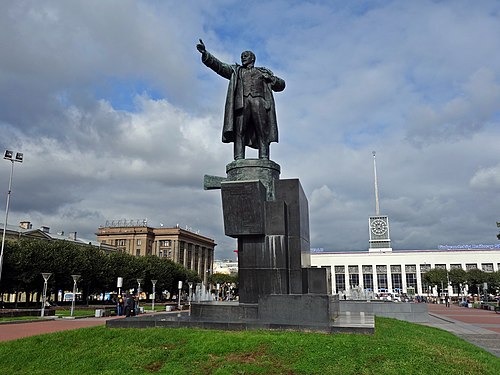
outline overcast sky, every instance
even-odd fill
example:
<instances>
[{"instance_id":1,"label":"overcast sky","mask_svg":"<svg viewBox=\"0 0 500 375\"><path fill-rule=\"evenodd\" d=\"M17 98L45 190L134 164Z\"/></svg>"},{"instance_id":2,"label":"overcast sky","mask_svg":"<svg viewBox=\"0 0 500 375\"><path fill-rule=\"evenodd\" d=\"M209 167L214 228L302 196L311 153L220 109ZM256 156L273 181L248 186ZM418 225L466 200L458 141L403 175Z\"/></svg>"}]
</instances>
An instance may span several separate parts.
<instances>
[{"instance_id":1,"label":"overcast sky","mask_svg":"<svg viewBox=\"0 0 500 375\"><path fill-rule=\"evenodd\" d=\"M496 1L244 1L233 0L193 1L134 1L128 0L36 1L0 1L0 148L24 152L24 163L15 165L9 224L29 219L35 227L46 225L53 231L77 232L79 237L95 240L96 229L108 220L147 219L149 226L185 226L217 241L216 258L234 257L235 240L224 236L220 191L203 191L203 174L225 176L225 167L233 158L232 144L221 144L223 110L228 81L203 66L195 46L200 37L213 55L228 63L239 62L241 51L251 49L257 56L256 66L265 66L287 82L285 91L275 94L280 142L271 144L271 159L281 165L281 178L299 178L309 201L311 247L329 250L359 250L368 248L368 217L375 213L372 151L376 151L381 213L389 216L393 249L435 249L442 244L496 244L496 221L500 219L500 2ZM0 188L5 203L11 163L0 162ZM257 157L252 149L246 157Z\"/></svg>"}]
</instances>

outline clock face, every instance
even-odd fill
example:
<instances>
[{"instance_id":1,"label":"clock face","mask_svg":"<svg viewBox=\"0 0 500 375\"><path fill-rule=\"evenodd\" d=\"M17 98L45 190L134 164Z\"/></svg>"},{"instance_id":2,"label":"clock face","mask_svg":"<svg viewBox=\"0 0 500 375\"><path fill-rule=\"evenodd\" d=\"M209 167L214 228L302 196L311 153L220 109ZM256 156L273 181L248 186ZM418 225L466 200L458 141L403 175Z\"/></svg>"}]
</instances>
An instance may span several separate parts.
<instances>
[{"instance_id":1,"label":"clock face","mask_svg":"<svg viewBox=\"0 0 500 375\"><path fill-rule=\"evenodd\" d=\"M371 229L372 233L379 236L385 234L387 231L387 225L384 220L378 219L376 219L372 221L371 225Z\"/></svg>"}]
</instances>

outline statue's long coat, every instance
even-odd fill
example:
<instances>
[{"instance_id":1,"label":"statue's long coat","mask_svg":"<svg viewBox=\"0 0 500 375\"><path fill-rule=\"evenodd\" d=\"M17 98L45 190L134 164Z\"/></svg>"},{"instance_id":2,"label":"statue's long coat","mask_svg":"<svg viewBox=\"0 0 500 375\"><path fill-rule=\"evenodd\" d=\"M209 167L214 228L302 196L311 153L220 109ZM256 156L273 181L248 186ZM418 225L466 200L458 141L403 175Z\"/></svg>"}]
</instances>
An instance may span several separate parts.
<instances>
[{"instance_id":1,"label":"statue's long coat","mask_svg":"<svg viewBox=\"0 0 500 375\"><path fill-rule=\"evenodd\" d=\"M229 80L228 90L226 98L222 138L222 142L227 143L234 142L235 138L235 113L243 108L243 90L240 72L242 66L237 64L231 65L222 62L209 53L205 51L202 55L202 62L207 66L223 77ZM272 142L278 142L278 131L274 99L271 91L279 92L285 89L285 81L274 75L269 69L261 67L255 67L270 81L266 83L265 98L267 114L267 129L263 129L266 133L266 140L268 144ZM245 137L245 145L254 148L258 148L257 135L254 127L247 127ZM237 90L241 90L237 96Z\"/></svg>"}]
</instances>

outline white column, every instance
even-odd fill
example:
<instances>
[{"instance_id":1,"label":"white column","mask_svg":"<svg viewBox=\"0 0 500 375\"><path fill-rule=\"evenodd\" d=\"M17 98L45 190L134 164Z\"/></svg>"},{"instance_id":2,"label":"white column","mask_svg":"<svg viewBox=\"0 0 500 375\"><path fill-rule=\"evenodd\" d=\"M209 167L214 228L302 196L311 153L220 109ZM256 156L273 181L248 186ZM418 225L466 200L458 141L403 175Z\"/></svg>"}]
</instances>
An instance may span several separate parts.
<instances>
[{"instance_id":1,"label":"white column","mask_svg":"<svg viewBox=\"0 0 500 375\"><path fill-rule=\"evenodd\" d=\"M407 289L406 272L406 265L402 263L401 268L402 286L402 291L403 293L407 293Z\"/></svg>"},{"instance_id":2,"label":"white column","mask_svg":"<svg viewBox=\"0 0 500 375\"><path fill-rule=\"evenodd\" d=\"M349 289L350 284L349 276L348 265L345 265L344 269L345 285L345 294L348 295L350 295L350 291L349 294L347 292Z\"/></svg>"},{"instance_id":3,"label":"white column","mask_svg":"<svg viewBox=\"0 0 500 375\"><path fill-rule=\"evenodd\" d=\"M364 290L364 279L363 266L360 264L358 264L358 269L359 285L362 290Z\"/></svg>"},{"instance_id":4,"label":"white column","mask_svg":"<svg viewBox=\"0 0 500 375\"><path fill-rule=\"evenodd\" d=\"M378 280L376 266L377 265L373 265L372 268L373 285L373 289L374 293L378 293L379 291Z\"/></svg>"},{"instance_id":5,"label":"white column","mask_svg":"<svg viewBox=\"0 0 500 375\"><path fill-rule=\"evenodd\" d=\"M387 284L388 292L391 293L393 292L392 278L391 267L390 265L387 265Z\"/></svg>"}]
</instances>

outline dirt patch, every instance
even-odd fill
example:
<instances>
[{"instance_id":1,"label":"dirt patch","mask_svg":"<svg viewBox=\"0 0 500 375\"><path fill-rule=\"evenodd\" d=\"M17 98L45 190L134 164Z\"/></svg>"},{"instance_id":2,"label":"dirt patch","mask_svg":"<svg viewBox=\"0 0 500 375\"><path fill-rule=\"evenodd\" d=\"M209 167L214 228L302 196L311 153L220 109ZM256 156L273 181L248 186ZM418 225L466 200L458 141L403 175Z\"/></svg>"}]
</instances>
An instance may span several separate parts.
<instances>
[{"instance_id":1,"label":"dirt patch","mask_svg":"<svg viewBox=\"0 0 500 375\"><path fill-rule=\"evenodd\" d=\"M164 362L160 361L156 361L152 363L145 366L144 367L145 370L151 372L156 372L160 371L164 364Z\"/></svg>"}]
</instances>

